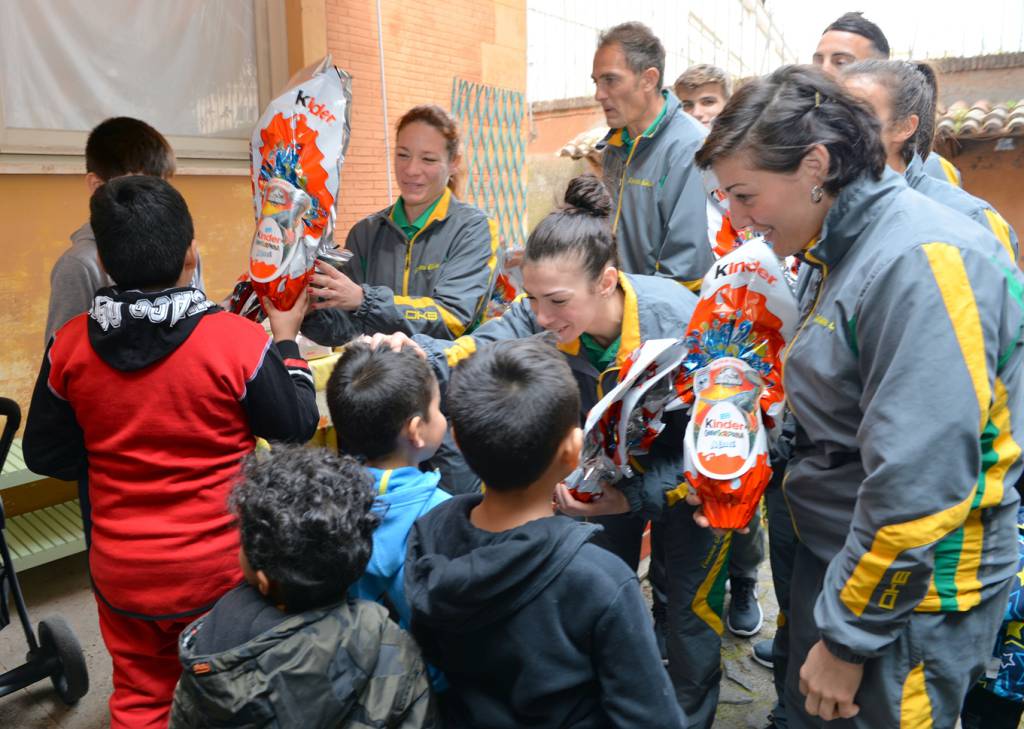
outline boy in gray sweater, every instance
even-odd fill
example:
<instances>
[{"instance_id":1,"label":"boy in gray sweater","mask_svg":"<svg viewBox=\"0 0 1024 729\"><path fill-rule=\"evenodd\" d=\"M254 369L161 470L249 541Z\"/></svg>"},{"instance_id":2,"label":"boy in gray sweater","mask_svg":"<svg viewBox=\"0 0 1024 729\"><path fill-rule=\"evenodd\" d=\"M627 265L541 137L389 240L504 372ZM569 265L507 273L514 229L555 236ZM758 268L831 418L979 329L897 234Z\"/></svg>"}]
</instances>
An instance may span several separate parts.
<instances>
[{"instance_id":1,"label":"boy in gray sweater","mask_svg":"<svg viewBox=\"0 0 1024 729\"><path fill-rule=\"evenodd\" d=\"M148 175L169 179L175 172L174 153L166 139L154 128L139 120L127 117L116 117L105 120L91 131L86 144L86 183L90 196L99 186L116 177L132 174ZM90 224L86 223L71 235L71 247L63 253L54 265L50 277L51 288L45 334L45 344L63 324L91 307L96 290L114 284L99 264L95 240ZM191 286L204 290L201 263L198 262Z\"/></svg>"}]
</instances>

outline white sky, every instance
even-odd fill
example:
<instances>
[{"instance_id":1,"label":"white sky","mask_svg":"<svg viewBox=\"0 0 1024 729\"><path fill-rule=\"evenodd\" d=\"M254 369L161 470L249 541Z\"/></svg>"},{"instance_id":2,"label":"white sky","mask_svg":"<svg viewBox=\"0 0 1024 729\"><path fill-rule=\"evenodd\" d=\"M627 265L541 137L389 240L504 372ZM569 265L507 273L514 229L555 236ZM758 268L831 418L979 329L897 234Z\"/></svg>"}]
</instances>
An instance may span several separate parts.
<instances>
[{"instance_id":1,"label":"white sky","mask_svg":"<svg viewBox=\"0 0 1024 729\"><path fill-rule=\"evenodd\" d=\"M799 54L801 61L809 62L818 38L825 27L846 11L863 11L866 17L879 25L886 36L895 57L936 58L947 56L968 56L992 53L1024 51L1024 0L767 0L765 5L783 32L788 45Z\"/></svg>"},{"instance_id":2,"label":"white sky","mask_svg":"<svg viewBox=\"0 0 1024 729\"><path fill-rule=\"evenodd\" d=\"M599 30L627 20L638 20L651 26L667 47L666 77L671 80L692 63L715 63L737 77L768 72L784 62L809 62L824 28L847 11L863 11L866 17L879 25L889 40L894 57L919 59L1024 51L1024 0L766 0L765 7L772 16L771 24L755 18L753 10L761 0L541 0L528 0L528 97L531 101L589 96L594 92L590 76L594 47ZM786 49L776 43L781 35Z\"/></svg>"}]
</instances>

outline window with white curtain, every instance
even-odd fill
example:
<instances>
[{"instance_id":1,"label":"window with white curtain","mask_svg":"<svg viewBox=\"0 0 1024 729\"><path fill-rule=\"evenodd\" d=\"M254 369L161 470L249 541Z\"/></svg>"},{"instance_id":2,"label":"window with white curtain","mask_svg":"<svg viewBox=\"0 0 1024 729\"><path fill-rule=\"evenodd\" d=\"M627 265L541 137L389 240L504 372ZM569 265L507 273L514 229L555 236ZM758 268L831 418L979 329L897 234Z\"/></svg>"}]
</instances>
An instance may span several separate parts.
<instances>
[{"instance_id":1,"label":"window with white curtain","mask_svg":"<svg viewBox=\"0 0 1024 729\"><path fill-rule=\"evenodd\" d=\"M0 154L81 155L88 131L105 118L125 115L145 120L169 138L179 158L246 159L248 139L262 109L287 75L284 0L4 0L0 5Z\"/></svg>"}]
</instances>

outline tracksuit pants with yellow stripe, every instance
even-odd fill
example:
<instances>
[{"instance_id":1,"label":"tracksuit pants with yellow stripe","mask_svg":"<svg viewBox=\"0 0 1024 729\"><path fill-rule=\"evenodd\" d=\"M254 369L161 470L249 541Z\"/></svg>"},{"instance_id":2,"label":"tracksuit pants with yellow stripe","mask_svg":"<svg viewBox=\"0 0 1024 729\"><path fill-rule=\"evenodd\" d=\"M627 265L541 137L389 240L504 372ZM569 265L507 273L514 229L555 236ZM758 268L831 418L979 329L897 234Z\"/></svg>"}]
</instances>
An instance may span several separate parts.
<instances>
[{"instance_id":1,"label":"tracksuit pants with yellow stripe","mask_svg":"<svg viewBox=\"0 0 1024 729\"><path fill-rule=\"evenodd\" d=\"M699 527L693 520L694 508L682 502L665 510L657 524L664 550L666 604L668 671L679 703L687 715L687 729L711 729L718 702L721 675L721 639L730 536L718 537L709 529ZM633 569L637 568L644 520L637 515L628 514L594 519L606 528L593 542L621 556Z\"/></svg>"},{"instance_id":2,"label":"tracksuit pants with yellow stripe","mask_svg":"<svg viewBox=\"0 0 1024 729\"><path fill-rule=\"evenodd\" d=\"M981 675L992 652L993 641L1004 615L1010 583L990 599L966 612L914 612L899 638L879 656L866 660L862 682L855 700L860 712L852 719L826 722L805 713L805 697L799 692L799 671L810 649L821 638L812 615L828 564L818 559L804 546L798 544L792 574L790 613L790 652L786 682L786 714L789 729L806 729L822 727L841 729L952 729L956 724L965 695Z\"/></svg>"}]
</instances>

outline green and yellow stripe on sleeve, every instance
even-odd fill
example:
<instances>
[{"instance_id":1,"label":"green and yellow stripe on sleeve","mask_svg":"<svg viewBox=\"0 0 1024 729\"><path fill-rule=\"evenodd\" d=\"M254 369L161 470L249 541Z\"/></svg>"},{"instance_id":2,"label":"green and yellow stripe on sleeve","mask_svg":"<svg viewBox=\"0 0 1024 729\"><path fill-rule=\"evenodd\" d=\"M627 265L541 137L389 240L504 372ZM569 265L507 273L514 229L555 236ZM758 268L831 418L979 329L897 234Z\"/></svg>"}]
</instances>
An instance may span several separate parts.
<instances>
[{"instance_id":1,"label":"green and yellow stripe on sleeve","mask_svg":"<svg viewBox=\"0 0 1024 729\"><path fill-rule=\"evenodd\" d=\"M862 615L883 578L901 553L936 542L935 563L928 592L916 609L920 611L964 611L979 603L981 585L978 578L984 534L981 510L999 504L1003 499L1006 471L1020 456L1020 449L1012 437L1006 391L1001 379L990 380L979 310L960 251L950 244L932 243L922 247L939 290L976 396L980 437L981 467L976 483L963 500L939 512L904 522L884 526L875 534L871 547L859 560L840 592L840 600L857 616Z\"/></svg>"}]
</instances>

